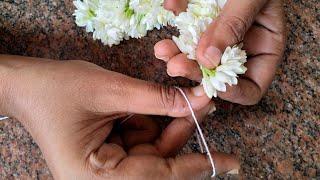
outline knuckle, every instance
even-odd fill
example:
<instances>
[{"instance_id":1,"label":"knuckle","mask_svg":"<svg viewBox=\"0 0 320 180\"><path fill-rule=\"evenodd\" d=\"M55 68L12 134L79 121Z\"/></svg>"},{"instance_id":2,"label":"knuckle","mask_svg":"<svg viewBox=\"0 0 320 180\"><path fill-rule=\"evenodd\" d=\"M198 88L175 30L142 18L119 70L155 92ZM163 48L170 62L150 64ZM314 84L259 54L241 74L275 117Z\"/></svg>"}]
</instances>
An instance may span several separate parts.
<instances>
[{"instance_id":1,"label":"knuckle","mask_svg":"<svg viewBox=\"0 0 320 180\"><path fill-rule=\"evenodd\" d=\"M158 52L162 52L165 48L166 50L171 48L172 46L172 40L168 39L163 39L165 40L162 40L156 43L154 47L155 52L157 53Z\"/></svg>"},{"instance_id":2,"label":"knuckle","mask_svg":"<svg viewBox=\"0 0 320 180\"><path fill-rule=\"evenodd\" d=\"M168 71L170 75L175 76L185 77L189 77L190 73L184 65L180 66L180 65L178 66L168 66L167 71Z\"/></svg>"},{"instance_id":3,"label":"knuckle","mask_svg":"<svg viewBox=\"0 0 320 180\"><path fill-rule=\"evenodd\" d=\"M196 126L195 125L194 121L190 116L182 119L185 123L184 123L186 127L186 129L192 129Z\"/></svg>"},{"instance_id":4,"label":"knuckle","mask_svg":"<svg viewBox=\"0 0 320 180\"><path fill-rule=\"evenodd\" d=\"M244 91L243 88L238 88L238 90L239 104L243 105L248 106L254 105L259 103L262 97L262 94L260 88L256 85L255 85L250 88L252 88L251 90L247 90L247 92ZM250 92L252 93L247 93Z\"/></svg>"},{"instance_id":5,"label":"knuckle","mask_svg":"<svg viewBox=\"0 0 320 180\"><path fill-rule=\"evenodd\" d=\"M87 159L87 167L89 171L92 178L90 179L96 179L102 176L106 178L107 177L112 179L113 176L117 170L119 165L121 161L127 158L127 153L121 147L116 144L105 144L100 147L95 152L91 152Z\"/></svg>"},{"instance_id":6,"label":"knuckle","mask_svg":"<svg viewBox=\"0 0 320 180\"><path fill-rule=\"evenodd\" d=\"M159 86L160 96L161 96L160 99L161 105L166 111L167 112L173 111L172 110L175 105L175 99L176 93L173 89L166 86Z\"/></svg>"},{"instance_id":7,"label":"knuckle","mask_svg":"<svg viewBox=\"0 0 320 180\"><path fill-rule=\"evenodd\" d=\"M177 113L183 113L187 110L187 106L185 102L180 100L178 91L174 88L166 86L160 86L160 85L158 86L160 93L160 104L165 111L166 111L167 115L169 115L174 112Z\"/></svg>"},{"instance_id":8,"label":"knuckle","mask_svg":"<svg viewBox=\"0 0 320 180\"><path fill-rule=\"evenodd\" d=\"M236 16L223 16L223 14L220 18L220 20L222 27L230 33L232 38L233 43L237 43L242 41L246 32L249 27L249 26L246 20L240 17Z\"/></svg>"},{"instance_id":9,"label":"knuckle","mask_svg":"<svg viewBox=\"0 0 320 180\"><path fill-rule=\"evenodd\" d=\"M262 94L260 88L256 86L250 88L255 88L250 90L249 89L245 90L242 87L238 86L232 86L227 92L222 94L222 98L228 100L232 101L232 102L247 106L258 104L262 97ZM252 93L247 93L250 92Z\"/></svg>"},{"instance_id":10,"label":"knuckle","mask_svg":"<svg viewBox=\"0 0 320 180\"><path fill-rule=\"evenodd\" d=\"M190 75L190 72L188 67L186 63L182 63L178 64L176 68L175 68L177 72L178 75L184 77L186 77Z\"/></svg>"},{"instance_id":11,"label":"knuckle","mask_svg":"<svg viewBox=\"0 0 320 180\"><path fill-rule=\"evenodd\" d=\"M242 91L238 89L241 89L236 86L232 86L230 87L229 87L228 91L224 93L221 94L222 98L225 99L233 101L236 101L236 99L240 98L241 94L241 92L239 91Z\"/></svg>"}]
</instances>

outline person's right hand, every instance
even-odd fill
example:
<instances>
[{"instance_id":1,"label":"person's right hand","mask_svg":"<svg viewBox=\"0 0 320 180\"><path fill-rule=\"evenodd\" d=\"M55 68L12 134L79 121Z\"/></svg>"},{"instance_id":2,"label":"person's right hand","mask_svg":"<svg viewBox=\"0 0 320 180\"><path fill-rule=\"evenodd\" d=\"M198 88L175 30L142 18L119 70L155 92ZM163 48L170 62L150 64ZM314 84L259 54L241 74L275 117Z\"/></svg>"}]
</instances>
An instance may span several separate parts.
<instances>
[{"instance_id":1,"label":"person's right hand","mask_svg":"<svg viewBox=\"0 0 320 180\"><path fill-rule=\"evenodd\" d=\"M43 153L54 178L59 179L193 179L201 179L211 175L211 166L205 154L190 154L176 157L175 153L185 144L194 130L194 123L189 116L190 112L185 101L179 92L174 87L167 87L128 77L124 75L106 70L93 64L82 61L56 61L15 56L0 56L0 114L15 118L22 122L38 144ZM190 89L183 88L200 120L204 118L215 106L206 96L201 88ZM125 117L130 113L153 115L166 115L177 117L158 137L158 130L153 121L148 117L137 115L131 119L119 125L117 120ZM235 158L219 153L214 153L213 155L218 173L239 169L239 165Z\"/></svg>"},{"instance_id":2,"label":"person's right hand","mask_svg":"<svg viewBox=\"0 0 320 180\"><path fill-rule=\"evenodd\" d=\"M227 86L227 92L217 94L221 98L236 103L247 105L257 104L267 90L274 78L277 66L281 62L286 42L283 4L283 0L227 0L227 1L219 16L209 27L204 33L201 38L197 50L197 62L188 60L186 55L181 52L172 40L162 40L155 45L155 56L167 62L167 69L168 75L175 77L179 76L188 78L192 80L201 81L202 75L198 63L210 69L214 68L219 65L222 54L226 47L236 45L243 41L244 47L248 54L248 61L245 65L248 69L245 75L240 77L238 85L234 86ZM187 6L188 0L165 0L165 8L173 11L177 14L186 10Z\"/></svg>"}]
</instances>

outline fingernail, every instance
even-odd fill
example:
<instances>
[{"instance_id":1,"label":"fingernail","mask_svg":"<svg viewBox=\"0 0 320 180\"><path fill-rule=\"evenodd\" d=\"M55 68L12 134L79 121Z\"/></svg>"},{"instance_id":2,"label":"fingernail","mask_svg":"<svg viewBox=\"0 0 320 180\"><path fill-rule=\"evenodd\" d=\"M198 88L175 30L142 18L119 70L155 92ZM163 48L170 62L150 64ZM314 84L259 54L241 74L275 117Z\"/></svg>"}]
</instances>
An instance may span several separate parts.
<instances>
[{"instance_id":1,"label":"fingernail","mask_svg":"<svg viewBox=\"0 0 320 180\"><path fill-rule=\"evenodd\" d=\"M191 90L194 95L198 97L204 96L205 94L204 90L202 86L198 86L191 89Z\"/></svg>"},{"instance_id":2,"label":"fingernail","mask_svg":"<svg viewBox=\"0 0 320 180\"><path fill-rule=\"evenodd\" d=\"M170 77L174 77L174 75L168 70L167 69L167 73Z\"/></svg>"},{"instance_id":3,"label":"fingernail","mask_svg":"<svg viewBox=\"0 0 320 180\"><path fill-rule=\"evenodd\" d=\"M217 48L213 46L211 46L207 48L204 55L207 60L211 65L215 67L219 65L222 54L220 50Z\"/></svg>"},{"instance_id":4,"label":"fingernail","mask_svg":"<svg viewBox=\"0 0 320 180\"><path fill-rule=\"evenodd\" d=\"M208 114L211 114L216 111L216 106L213 104L211 108L212 109L210 109Z\"/></svg>"},{"instance_id":5,"label":"fingernail","mask_svg":"<svg viewBox=\"0 0 320 180\"><path fill-rule=\"evenodd\" d=\"M239 174L239 169L234 169L232 170L227 172L226 174L231 174L235 175Z\"/></svg>"},{"instance_id":6,"label":"fingernail","mask_svg":"<svg viewBox=\"0 0 320 180\"><path fill-rule=\"evenodd\" d=\"M170 58L167 56L163 56L155 54L156 58L164 61L169 61Z\"/></svg>"}]
</instances>

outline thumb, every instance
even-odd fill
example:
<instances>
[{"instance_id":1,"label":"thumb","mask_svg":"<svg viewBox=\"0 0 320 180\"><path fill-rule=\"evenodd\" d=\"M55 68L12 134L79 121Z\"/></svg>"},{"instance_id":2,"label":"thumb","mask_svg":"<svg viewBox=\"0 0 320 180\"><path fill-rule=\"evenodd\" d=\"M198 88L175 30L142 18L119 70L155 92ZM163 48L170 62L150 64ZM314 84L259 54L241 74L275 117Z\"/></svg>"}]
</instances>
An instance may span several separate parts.
<instances>
[{"instance_id":1,"label":"thumb","mask_svg":"<svg viewBox=\"0 0 320 180\"><path fill-rule=\"evenodd\" d=\"M168 159L168 164L171 169L172 175L177 179L205 179L212 174L212 168L207 158L207 155L203 154L197 154L189 154L177 157L174 159ZM219 152L211 152L214 160L216 173L219 174L228 173L237 174L240 169L240 163L235 156Z\"/></svg>"},{"instance_id":2,"label":"thumb","mask_svg":"<svg viewBox=\"0 0 320 180\"><path fill-rule=\"evenodd\" d=\"M235 45L243 40L245 34L252 24L256 16L264 5L267 0L254 0L256 1L248 0L228 0L219 16L208 28L206 32L202 36L199 42L197 53L198 62L202 65L208 68L213 68L219 65L222 54L226 48L226 47Z\"/></svg>"}]
</instances>

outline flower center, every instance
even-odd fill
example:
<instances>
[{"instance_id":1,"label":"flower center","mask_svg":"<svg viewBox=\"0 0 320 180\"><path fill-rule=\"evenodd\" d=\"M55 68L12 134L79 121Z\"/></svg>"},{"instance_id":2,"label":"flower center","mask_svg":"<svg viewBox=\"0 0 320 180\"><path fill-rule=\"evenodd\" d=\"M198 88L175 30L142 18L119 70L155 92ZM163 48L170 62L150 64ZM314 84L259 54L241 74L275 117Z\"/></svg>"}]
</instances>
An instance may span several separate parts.
<instances>
[{"instance_id":1,"label":"flower center","mask_svg":"<svg viewBox=\"0 0 320 180\"><path fill-rule=\"evenodd\" d=\"M89 9L88 14L90 18L95 17L96 17L96 16L95 12L91 9Z\"/></svg>"},{"instance_id":2,"label":"flower center","mask_svg":"<svg viewBox=\"0 0 320 180\"><path fill-rule=\"evenodd\" d=\"M130 17L134 14L134 10L130 8L130 4L129 6L130 0L127 0L127 4L126 2L124 13L127 18L132 18Z\"/></svg>"},{"instance_id":3,"label":"flower center","mask_svg":"<svg viewBox=\"0 0 320 180\"><path fill-rule=\"evenodd\" d=\"M204 78L205 77L214 77L216 73L216 70L215 69L211 69L211 70L202 66L200 68L202 72Z\"/></svg>"}]
</instances>

